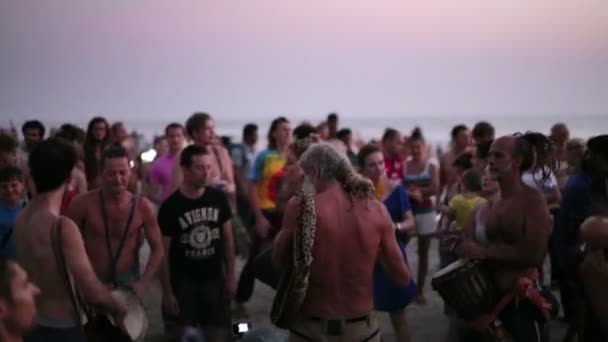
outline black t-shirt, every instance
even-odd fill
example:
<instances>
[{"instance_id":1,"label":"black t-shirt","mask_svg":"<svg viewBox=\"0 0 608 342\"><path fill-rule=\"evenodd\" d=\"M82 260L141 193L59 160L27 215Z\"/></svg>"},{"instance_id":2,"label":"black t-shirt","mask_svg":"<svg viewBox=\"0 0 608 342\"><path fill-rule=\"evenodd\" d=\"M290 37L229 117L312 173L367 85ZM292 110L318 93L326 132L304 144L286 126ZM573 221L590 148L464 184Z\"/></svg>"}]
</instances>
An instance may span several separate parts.
<instances>
[{"instance_id":1,"label":"black t-shirt","mask_svg":"<svg viewBox=\"0 0 608 342\"><path fill-rule=\"evenodd\" d=\"M164 236L173 238L169 249L168 262L172 276L186 277L198 279L215 278L223 276L224 241L222 232L224 223L230 219L232 214L226 195L219 190L208 187L200 198L192 199L185 197L179 190L175 192L163 202L159 209L158 216L159 225Z\"/></svg>"}]
</instances>

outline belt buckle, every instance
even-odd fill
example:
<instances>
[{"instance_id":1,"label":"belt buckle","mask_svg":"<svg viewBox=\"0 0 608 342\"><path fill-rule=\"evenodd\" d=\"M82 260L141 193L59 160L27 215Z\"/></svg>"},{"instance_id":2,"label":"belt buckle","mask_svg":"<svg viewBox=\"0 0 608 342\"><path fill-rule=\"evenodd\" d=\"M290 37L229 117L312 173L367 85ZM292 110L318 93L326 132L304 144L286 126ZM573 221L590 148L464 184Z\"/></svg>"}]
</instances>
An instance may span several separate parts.
<instances>
[{"instance_id":1,"label":"belt buckle","mask_svg":"<svg viewBox=\"0 0 608 342\"><path fill-rule=\"evenodd\" d=\"M329 336L341 336L344 328L345 322L344 320L327 320L326 323L326 331Z\"/></svg>"}]
</instances>

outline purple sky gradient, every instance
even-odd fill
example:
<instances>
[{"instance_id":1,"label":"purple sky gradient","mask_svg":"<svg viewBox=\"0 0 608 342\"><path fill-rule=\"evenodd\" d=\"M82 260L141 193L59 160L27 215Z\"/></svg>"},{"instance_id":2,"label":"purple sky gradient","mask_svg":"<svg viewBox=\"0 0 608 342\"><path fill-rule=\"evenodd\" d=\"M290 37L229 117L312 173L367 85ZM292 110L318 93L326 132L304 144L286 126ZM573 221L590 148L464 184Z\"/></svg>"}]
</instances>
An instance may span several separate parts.
<instances>
[{"instance_id":1,"label":"purple sky gradient","mask_svg":"<svg viewBox=\"0 0 608 342\"><path fill-rule=\"evenodd\" d=\"M116 0L94 1L72 0L8 0L0 2L0 126L10 119L77 120L100 113L111 119L145 119L184 118L196 110L204 110L226 119L264 118L282 115L321 117L331 110L339 111L344 117L430 115L563 115L608 114L608 1L598 0L464 0L456 1L258 0Z\"/></svg>"}]
</instances>

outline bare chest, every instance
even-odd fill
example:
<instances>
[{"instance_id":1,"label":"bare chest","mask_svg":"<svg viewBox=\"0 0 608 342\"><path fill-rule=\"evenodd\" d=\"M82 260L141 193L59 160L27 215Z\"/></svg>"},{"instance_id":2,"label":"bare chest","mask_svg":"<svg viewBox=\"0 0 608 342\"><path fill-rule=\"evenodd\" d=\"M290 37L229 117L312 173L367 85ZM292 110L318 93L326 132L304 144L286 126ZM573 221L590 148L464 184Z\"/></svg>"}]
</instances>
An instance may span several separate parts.
<instances>
[{"instance_id":1,"label":"bare chest","mask_svg":"<svg viewBox=\"0 0 608 342\"><path fill-rule=\"evenodd\" d=\"M126 204L118 205L106 204L104 209L100 204L89 209L89 213L84 232L87 237L98 239L99 238L107 239L108 238L112 241L121 241L123 237L127 238L131 236L137 236L143 224L143 218L136 203L133 207L130 202Z\"/></svg>"},{"instance_id":2,"label":"bare chest","mask_svg":"<svg viewBox=\"0 0 608 342\"><path fill-rule=\"evenodd\" d=\"M496 200L496 202L490 204L485 213L487 234L490 241L511 243L522 237L525 218L524 219L525 212L521 202Z\"/></svg>"}]
</instances>

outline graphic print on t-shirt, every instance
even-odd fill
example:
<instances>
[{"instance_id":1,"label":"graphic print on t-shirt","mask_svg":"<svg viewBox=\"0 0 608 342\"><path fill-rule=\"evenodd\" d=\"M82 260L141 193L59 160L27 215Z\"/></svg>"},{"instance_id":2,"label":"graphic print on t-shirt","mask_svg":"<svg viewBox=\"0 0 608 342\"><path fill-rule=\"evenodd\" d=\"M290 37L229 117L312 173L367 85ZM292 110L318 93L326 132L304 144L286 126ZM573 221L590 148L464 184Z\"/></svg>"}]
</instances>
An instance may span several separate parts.
<instances>
[{"instance_id":1,"label":"graphic print on t-shirt","mask_svg":"<svg viewBox=\"0 0 608 342\"><path fill-rule=\"evenodd\" d=\"M184 197L179 190L175 192L161 205L158 215L158 221L163 235L172 239L169 250L168 261L172 275L178 275L201 278L208 277L214 277L221 274L223 262L223 226L231 217L232 213L226 196L222 191L208 187L200 198L192 199Z\"/></svg>"},{"instance_id":2,"label":"graphic print on t-shirt","mask_svg":"<svg viewBox=\"0 0 608 342\"><path fill-rule=\"evenodd\" d=\"M200 259L208 257L216 253L215 247L212 245L214 241L220 239L220 226L218 220L218 216L219 212L218 208L210 207L204 207L188 211L181 215L178 220L182 231L179 238L181 243L190 247L185 248L184 253L186 257L194 259Z\"/></svg>"}]
</instances>

